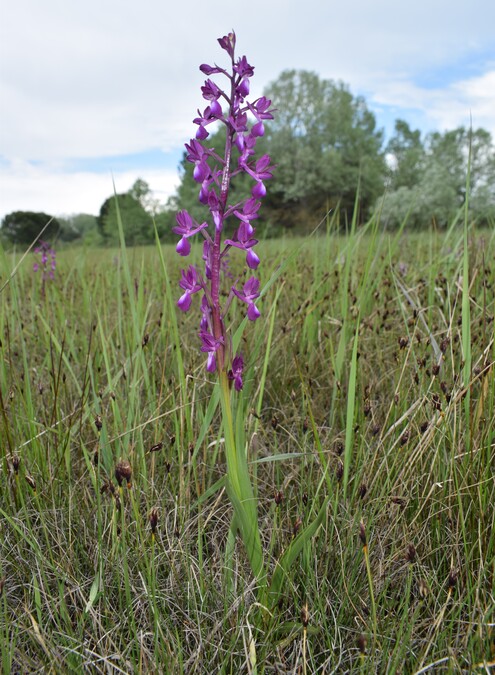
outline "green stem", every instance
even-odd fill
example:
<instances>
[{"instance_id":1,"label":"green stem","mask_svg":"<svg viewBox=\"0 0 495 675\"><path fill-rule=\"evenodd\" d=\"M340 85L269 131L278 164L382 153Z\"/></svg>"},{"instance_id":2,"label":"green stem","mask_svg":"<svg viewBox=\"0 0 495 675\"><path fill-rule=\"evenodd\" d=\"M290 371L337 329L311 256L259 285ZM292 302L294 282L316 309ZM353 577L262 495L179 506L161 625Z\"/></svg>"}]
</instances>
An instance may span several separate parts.
<instances>
[{"instance_id":1,"label":"green stem","mask_svg":"<svg viewBox=\"0 0 495 675\"><path fill-rule=\"evenodd\" d=\"M262 548L257 519L257 505L250 479L244 440L244 420L237 418L235 426L228 378L225 371L220 371L220 390L225 440L225 450L227 466L227 492L234 508L234 514L246 551L253 574L260 584L260 590L263 594L266 584L266 574L264 565Z\"/></svg>"}]
</instances>

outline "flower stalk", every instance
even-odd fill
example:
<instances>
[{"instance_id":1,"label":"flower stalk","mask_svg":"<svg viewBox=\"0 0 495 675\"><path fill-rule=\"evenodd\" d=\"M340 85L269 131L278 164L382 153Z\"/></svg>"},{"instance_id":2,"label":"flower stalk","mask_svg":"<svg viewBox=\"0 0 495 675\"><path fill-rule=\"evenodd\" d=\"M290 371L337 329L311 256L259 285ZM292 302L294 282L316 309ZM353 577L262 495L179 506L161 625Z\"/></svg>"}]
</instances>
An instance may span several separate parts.
<instances>
[{"instance_id":1,"label":"flower stalk","mask_svg":"<svg viewBox=\"0 0 495 675\"><path fill-rule=\"evenodd\" d=\"M200 331L201 351L207 353L206 368L208 372L226 373L234 383L236 391L240 391L243 385L242 374L244 362L241 354L232 354L231 341L225 329L225 316L234 297L247 304L247 318L253 322L261 315L255 303L259 295L260 281L252 275L241 287L239 278L232 283L225 306L220 301L222 277L228 251L232 248L245 251L247 271L256 270L260 261L253 248L258 243L252 221L257 218L261 200L267 192L263 182L273 176L269 155L255 159L256 141L265 134L263 120L273 119L270 101L264 97L249 102L249 81L255 72L245 56L235 59L236 35L232 32L217 41L230 57L230 70L202 63L200 70L209 77L202 88L202 93L208 104L193 121L198 127L195 138L186 144L186 160L194 165L193 178L200 185L199 200L210 212L209 222L197 223L185 209L178 213L173 231L181 237L176 248L178 254L186 258L191 251L190 237L200 233L204 239L203 249L204 271L193 265L181 273L180 286L184 292L177 304L180 310L187 312L192 304L192 295L202 293ZM254 182L249 196L233 204L228 204L232 180L243 173L248 175ZM211 123L225 126L225 146L222 156L203 142L210 136L207 128ZM229 86L223 89L210 78L211 74L226 78ZM232 238L225 237L226 223L232 223L234 231Z\"/></svg>"},{"instance_id":2,"label":"flower stalk","mask_svg":"<svg viewBox=\"0 0 495 675\"><path fill-rule=\"evenodd\" d=\"M248 320L255 321L261 316L256 304L261 283L252 273L261 262L253 249L257 243L253 221L257 219L261 201L267 192L263 182L272 177L269 155L255 159L255 143L264 133L263 121L272 119L271 102L264 97L249 102L250 79L255 71L245 57L235 58L236 37L233 31L218 40L220 47L229 55L230 69L202 64L199 69L208 77L202 88L202 95L208 104L193 121L198 127L195 138L186 144L186 160L194 164L193 177L199 186L199 201L209 210L209 218L200 224L184 209L178 213L173 231L181 237L175 249L180 256L187 257L191 250L190 238L199 233L203 238L203 270L193 265L182 271L179 285L183 292L177 303L180 310L186 312L192 307L193 295L200 294L201 319L199 329L201 352L206 354L206 371L218 375L225 444L227 470L226 483L228 495L234 507L234 528L240 531L253 574L263 591L266 584L262 547L258 526L256 498L249 474L244 428L245 417L240 398L232 400L232 386L237 393L243 389L244 358L241 353L233 354L232 340L226 329L226 315L235 297L245 305ZM230 276L225 274L226 256L231 248L245 253L247 279L230 281L225 305L221 303L222 282ZM232 179L246 173L253 182L251 195L234 203L229 203ZM209 135L208 127L212 124L225 126L225 142L222 155L204 143ZM227 79L228 86L222 88L210 76ZM234 233L229 237L224 236L227 222Z\"/></svg>"}]
</instances>

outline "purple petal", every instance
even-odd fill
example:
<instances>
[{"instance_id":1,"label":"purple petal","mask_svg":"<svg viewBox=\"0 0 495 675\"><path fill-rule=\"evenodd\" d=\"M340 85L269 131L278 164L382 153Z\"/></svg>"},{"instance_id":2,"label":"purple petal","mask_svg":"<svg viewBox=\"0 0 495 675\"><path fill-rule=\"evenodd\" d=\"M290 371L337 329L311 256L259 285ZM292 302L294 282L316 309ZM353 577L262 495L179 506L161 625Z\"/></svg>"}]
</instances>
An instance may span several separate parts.
<instances>
[{"instance_id":1,"label":"purple petal","mask_svg":"<svg viewBox=\"0 0 495 675\"><path fill-rule=\"evenodd\" d=\"M244 284L243 291L246 296L251 298L255 298L259 296L259 289L260 283L257 278L253 276Z\"/></svg>"},{"instance_id":2,"label":"purple petal","mask_svg":"<svg viewBox=\"0 0 495 675\"><path fill-rule=\"evenodd\" d=\"M208 177L210 171L208 164L204 161L200 161L202 162L197 163L193 171L193 177L196 182L201 183Z\"/></svg>"},{"instance_id":3,"label":"purple petal","mask_svg":"<svg viewBox=\"0 0 495 675\"><path fill-rule=\"evenodd\" d=\"M208 76L217 72L218 72L219 68L213 67L207 64L201 64L200 67L200 71L207 75Z\"/></svg>"},{"instance_id":4,"label":"purple petal","mask_svg":"<svg viewBox=\"0 0 495 675\"><path fill-rule=\"evenodd\" d=\"M236 39L235 32L228 33L230 34L218 39L218 43L219 43L222 49L226 50L230 57L233 58L235 49Z\"/></svg>"},{"instance_id":5,"label":"purple petal","mask_svg":"<svg viewBox=\"0 0 495 675\"><path fill-rule=\"evenodd\" d=\"M247 315L249 320L254 321L260 317L260 313L255 304L254 303L250 303L248 307Z\"/></svg>"},{"instance_id":6,"label":"purple petal","mask_svg":"<svg viewBox=\"0 0 495 675\"><path fill-rule=\"evenodd\" d=\"M206 130L204 126L200 125L196 133L196 139L200 140L204 140L209 136L209 132Z\"/></svg>"},{"instance_id":7,"label":"purple petal","mask_svg":"<svg viewBox=\"0 0 495 675\"><path fill-rule=\"evenodd\" d=\"M211 114L216 117L220 117L222 114L222 108L220 104L217 100L213 100L210 106Z\"/></svg>"},{"instance_id":8,"label":"purple petal","mask_svg":"<svg viewBox=\"0 0 495 675\"><path fill-rule=\"evenodd\" d=\"M252 189L251 193L253 197L259 199L263 198L266 194L266 188L263 183L262 181L258 181Z\"/></svg>"},{"instance_id":9,"label":"purple petal","mask_svg":"<svg viewBox=\"0 0 495 675\"><path fill-rule=\"evenodd\" d=\"M180 255L184 257L188 256L191 250L191 245L189 241L186 237L182 237L178 243L176 247L176 252Z\"/></svg>"},{"instance_id":10,"label":"purple petal","mask_svg":"<svg viewBox=\"0 0 495 675\"><path fill-rule=\"evenodd\" d=\"M257 269L258 266L260 262L260 259L252 249L247 250L246 261L247 264L250 269Z\"/></svg>"},{"instance_id":11,"label":"purple petal","mask_svg":"<svg viewBox=\"0 0 495 675\"><path fill-rule=\"evenodd\" d=\"M192 301L191 295L189 291L186 291L180 298L177 303L177 305L181 311L186 312L188 311L191 305Z\"/></svg>"},{"instance_id":12,"label":"purple petal","mask_svg":"<svg viewBox=\"0 0 495 675\"><path fill-rule=\"evenodd\" d=\"M207 371L212 373L216 371L216 361L215 352L210 352L209 351L207 360L206 369Z\"/></svg>"},{"instance_id":13,"label":"purple petal","mask_svg":"<svg viewBox=\"0 0 495 675\"><path fill-rule=\"evenodd\" d=\"M238 94L243 98L244 98L249 95L250 87L249 79L248 78L244 78L241 82L237 89Z\"/></svg>"},{"instance_id":14,"label":"purple petal","mask_svg":"<svg viewBox=\"0 0 495 675\"><path fill-rule=\"evenodd\" d=\"M260 121L255 124L254 124L252 128L252 132L253 136L258 137L260 137L264 135L265 131L264 127L263 122Z\"/></svg>"}]
</instances>

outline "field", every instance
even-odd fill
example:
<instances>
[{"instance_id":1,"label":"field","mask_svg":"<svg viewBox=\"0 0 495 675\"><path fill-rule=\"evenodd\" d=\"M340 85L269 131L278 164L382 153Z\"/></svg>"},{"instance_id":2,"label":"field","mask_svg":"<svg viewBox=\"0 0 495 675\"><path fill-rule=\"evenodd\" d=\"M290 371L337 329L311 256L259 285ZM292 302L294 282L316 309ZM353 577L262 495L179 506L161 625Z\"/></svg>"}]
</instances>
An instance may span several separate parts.
<instances>
[{"instance_id":1,"label":"field","mask_svg":"<svg viewBox=\"0 0 495 675\"><path fill-rule=\"evenodd\" d=\"M260 304L262 318L238 332L248 369L236 409L246 435L246 449L258 507L258 526L270 576L292 541L301 541L300 551L284 571L276 601L262 606L241 538L231 534L232 507L224 487L224 437L215 376L206 372L198 338L199 308L184 315L177 310L179 263L172 247L101 250L72 249L59 252L55 277L43 286L29 256L0 254L0 483L0 656L4 673L421 673L489 672L495 661L495 405L494 348L495 235L491 232L453 226L448 232L384 233L372 226L343 235L328 230L306 239L273 240L259 245L261 281L268 286ZM233 306L232 323L236 330L243 317ZM296 538L313 524L310 537Z\"/></svg>"}]
</instances>

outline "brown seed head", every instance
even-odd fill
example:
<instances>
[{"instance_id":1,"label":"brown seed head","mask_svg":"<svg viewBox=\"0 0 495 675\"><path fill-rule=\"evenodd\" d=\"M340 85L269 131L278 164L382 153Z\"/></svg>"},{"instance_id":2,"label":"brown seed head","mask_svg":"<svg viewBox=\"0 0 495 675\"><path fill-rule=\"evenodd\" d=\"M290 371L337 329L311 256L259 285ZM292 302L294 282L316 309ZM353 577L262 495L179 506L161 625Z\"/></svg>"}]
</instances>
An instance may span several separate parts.
<instances>
[{"instance_id":1,"label":"brown seed head","mask_svg":"<svg viewBox=\"0 0 495 675\"><path fill-rule=\"evenodd\" d=\"M128 487L131 488L131 483L132 469L130 463L126 460L121 460L116 464L115 471L115 479L120 487L125 479Z\"/></svg>"},{"instance_id":2,"label":"brown seed head","mask_svg":"<svg viewBox=\"0 0 495 675\"><path fill-rule=\"evenodd\" d=\"M34 492L36 492L36 484L35 480L32 476L28 475L25 475L25 479Z\"/></svg>"},{"instance_id":3,"label":"brown seed head","mask_svg":"<svg viewBox=\"0 0 495 675\"><path fill-rule=\"evenodd\" d=\"M367 493L367 485L364 483L362 483L359 488L359 495L361 499L364 499Z\"/></svg>"},{"instance_id":4,"label":"brown seed head","mask_svg":"<svg viewBox=\"0 0 495 675\"><path fill-rule=\"evenodd\" d=\"M277 491L277 489L274 493L274 499L275 503L277 506L280 505L283 500L283 498L284 496L282 491Z\"/></svg>"},{"instance_id":5,"label":"brown seed head","mask_svg":"<svg viewBox=\"0 0 495 675\"><path fill-rule=\"evenodd\" d=\"M427 420L420 425L420 431L421 433L425 433L427 431L429 424L429 423Z\"/></svg>"},{"instance_id":6,"label":"brown seed head","mask_svg":"<svg viewBox=\"0 0 495 675\"><path fill-rule=\"evenodd\" d=\"M94 421L95 426L98 432L100 432L103 426L102 419L101 415L96 415Z\"/></svg>"},{"instance_id":7,"label":"brown seed head","mask_svg":"<svg viewBox=\"0 0 495 675\"><path fill-rule=\"evenodd\" d=\"M456 585L458 577L458 570L454 569L451 569L448 580L448 586L449 590L453 590L453 589Z\"/></svg>"},{"instance_id":8,"label":"brown seed head","mask_svg":"<svg viewBox=\"0 0 495 675\"><path fill-rule=\"evenodd\" d=\"M309 616L308 605L307 603L302 607L301 612L301 622L304 628L308 627L309 620Z\"/></svg>"},{"instance_id":9,"label":"brown seed head","mask_svg":"<svg viewBox=\"0 0 495 675\"><path fill-rule=\"evenodd\" d=\"M357 638L357 646L359 650L362 655L366 654L366 649L367 643L366 638L364 634L360 634Z\"/></svg>"},{"instance_id":10,"label":"brown seed head","mask_svg":"<svg viewBox=\"0 0 495 675\"><path fill-rule=\"evenodd\" d=\"M158 522L158 511L156 507L153 507L150 513L149 519L151 530L153 536L155 535Z\"/></svg>"},{"instance_id":11,"label":"brown seed head","mask_svg":"<svg viewBox=\"0 0 495 675\"><path fill-rule=\"evenodd\" d=\"M339 483L342 479L344 472L344 466L342 461L340 460L339 459L336 470L336 476Z\"/></svg>"},{"instance_id":12,"label":"brown seed head","mask_svg":"<svg viewBox=\"0 0 495 675\"><path fill-rule=\"evenodd\" d=\"M435 410L440 411L441 411L441 403L439 395L435 393L432 397L432 405Z\"/></svg>"},{"instance_id":13,"label":"brown seed head","mask_svg":"<svg viewBox=\"0 0 495 675\"><path fill-rule=\"evenodd\" d=\"M409 563L413 564L416 558L416 550L413 544L409 544L408 547L406 555L406 559Z\"/></svg>"},{"instance_id":14,"label":"brown seed head","mask_svg":"<svg viewBox=\"0 0 495 675\"><path fill-rule=\"evenodd\" d=\"M303 523L301 517L297 517L293 525L293 536L295 537L300 529Z\"/></svg>"},{"instance_id":15,"label":"brown seed head","mask_svg":"<svg viewBox=\"0 0 495 675\"><path fill-rule=\"evenodd\" d=\"M450 339L448 337L441 341L440 345L440 349L442 353L445 353L450 343Z\"/></svg>"},{"instance_id":16,"label":"brown seed head","mask_svg":"<svg viewBox=\"0 0 495 675\"><path fill-rule=\"evenodd\" d=\"M19 470L20 464L21 461L19 456L18 455L14 455L12 459L12 463L15 474L17 475Z\"/></svg>"},{"instance_id":17,"label":"brown seed head","mask_svg":"<svg viewBox=\"0 0 495 675\"><path fill-rule=\"evenodd\" d=\"M363 547L367 546L367 540L365 526L363 521L361 521L359 527L359 536Z\"/></svg>"},{"instance_id":18,"label":"brown seed head","mask_svg":"<svg viewBox=\"0 0 495 675\"><path fill-rule=\"evenodd\" d=\"M426 581L422 578L420 578L418 582L418 589L419 595L422 600L426 599L429 594L430 590Z\"/></svg>"},{"instance_id":19,"label":"brown seed head","mask_svg":"<svg viewBox=\"0 0 495 675\"><path fill-rule=\"evenodd\" d=\"M164 444L163 442L158 442L150 447L150 452L157 452L161 450L163 448Z\"/></svg>"}]
</instances>

